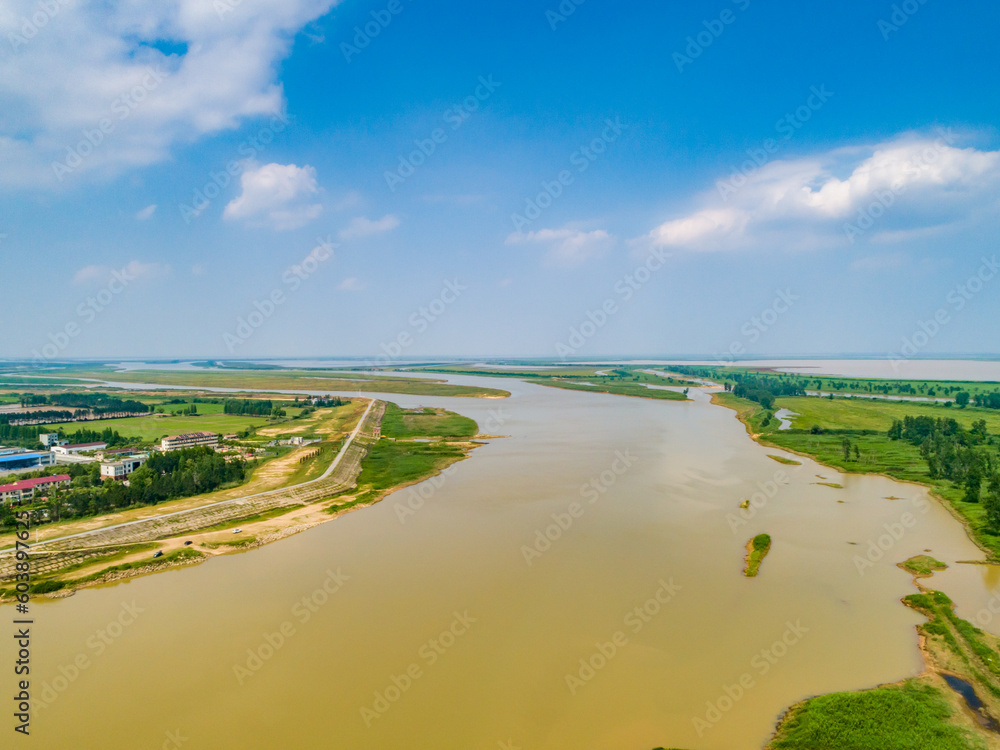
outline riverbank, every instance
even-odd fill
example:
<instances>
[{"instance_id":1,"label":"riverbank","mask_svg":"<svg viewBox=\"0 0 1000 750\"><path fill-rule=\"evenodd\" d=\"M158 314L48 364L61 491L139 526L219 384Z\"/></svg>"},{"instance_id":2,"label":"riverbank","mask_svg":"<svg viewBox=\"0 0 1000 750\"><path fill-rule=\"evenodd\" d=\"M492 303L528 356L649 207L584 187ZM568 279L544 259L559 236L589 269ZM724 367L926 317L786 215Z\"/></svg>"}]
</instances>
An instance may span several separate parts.
<instances>
[{"instance_id":1,"label":"riverbank","mask_svg":"<svg viewBox=\"0 0 1000 750\"><path fill-rule=\"evenodd\" d=\"M974 750L1000 747L1000 640L956 616L950 598L921 584L944 566L930 557L900 561L900 567L914 575L913 582L920 592L903 598L903 603L929 619L917 627L925 667L920 676L866 690L821 695L795 704L782 716L767 750L814 750L819 747L836 747L840 750L890 750L917 747L933 747L942 750ZM769 411L755 403L723 392L712 395L712 403L733 409L751 437L761 445L779 447L838 470L880 475L923 486L964 526L970 539L989 555L996 554L992 546L981 543L969 518L964 517L934 483L919 481L909 469L903 478L876 461L861 466L828 460L827 451L809 450L808 442L789 440L787 432L775 440L775 432L766 432ZM972 697L959 697L962 689Z\"/></svg>"},{"instance_id":2,"label":"riverbank","mask_svg":"<svg viewBox=\"0 0 1000 750\"><path fill-rule=\"evenodd\" d=\"M332 476L331 491L324 493L321 486L312 498L298 490L302 485L288 487L289 502L257 510L247 503L245 513L216 522L210 512L196 528L154 539L119 543L76 554L65 553L65 564L32 576L32 595L64 597L81 588L96 586L202 562L214 556L247 551L285 538L333 520L346 513L375 504L392 493L441 474L484 443L477 439L478 428L474 420L443 410L402 410L394 404L387 404L385 420L380 412L357 429L362 430L337 473L344 476ZM13 596L13 587L0 589L0 602Z\"/></svg>"}]
</instances>

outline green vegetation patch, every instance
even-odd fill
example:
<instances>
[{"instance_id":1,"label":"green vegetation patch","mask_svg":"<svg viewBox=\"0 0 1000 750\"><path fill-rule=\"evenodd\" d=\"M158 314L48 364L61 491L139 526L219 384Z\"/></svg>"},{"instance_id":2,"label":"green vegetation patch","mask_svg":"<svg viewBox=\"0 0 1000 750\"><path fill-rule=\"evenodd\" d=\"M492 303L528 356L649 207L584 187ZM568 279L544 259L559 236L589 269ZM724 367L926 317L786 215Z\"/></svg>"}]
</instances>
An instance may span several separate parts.
<instances>
[{"instance_id":1,"label":"green vegetation patch","mask_svg":"<svg viewBox=\"0 0 1000 750\"><path fill-rule=\"evenodd\" d=\"M658 388L649 388L639 383L624 382L620 383L611 382L591 383L570 382L556 379L538 381L538 385L574 390L654 399L688 401L686 394L677 391ZM601 378L594 378L596 382Z\"/></svg>"},{"instance_id":2,"label":"green vegetation patch","mask_svg":"<svg viewBox=\"0 0 1000 750\"><path fill-rule=\"evenodd\" d=\"M925 577L931 575L935 571L946 570L948 566L944 563L928 555L918 555L908 559L904 563L899 563L899 567L914 575Z\"/></svg>"},{"instance_id":3,"label":"green vegetation patch","mask_svg":"<svg viewBox=\"0 0 1000 750\"><path fill-rule=\"evenodd\" d=\"M390 377L338 372L334 374L324 370L267 370L187 371L133 370L118 372L111 369L92 369L73 373L81 378L93 378L118 382L136 382L193 387L220 387L242 389L250 391L269 391L284 390L313 392L322 391L396 393L433 396L482 397L508 397L510 393L504 390L449 384L423 378Z\"/></svg>"},{"instance_id":4,"label":"green vegetation patch","mask_svg":"<svg viewBox=\"0 0 1000 750\"><path fill-rule=\"evenodd\" d=\"M474 420L442 409L419 408L415 409L403 409L393 403L388 403L381 423L383 436L405 439L419 437L469 438L477 434L478 426Z\"/></svg>"},{"instance_id":5,"label":"green vegetation patch","mask_svg":"<svg viewBox=\"0 0 1000 750\"><path fill-rule=\"evenodd\" d=\"M784 719L776 737L767 750L931 750L980 750L985 746L966 731L948 722L954 713L938 689L909 679L901 685L884 687L866 691L829 694L810 699L792 709Z\"/></svg>"},{"instance_id":6,"label":"green vegetation patch","mask_svg":"<svg viewBox=\"0 0 1000 750\"><path fill-rule=\"evenodd\" d=\"M420 443L380 440L372 446L362 463L362 469L357 481L358 487L368 485L371 489L378 490L387 489L427 478L465 455L461 446L440 442Z\"/></svg>"},{"instance_id":7,"label":"green vegetation patch","mask_svg":"<svg viewBox=\"0 0 1000 750\"><path fill-rule=\"evenodd\" d=\"M771 538L769 534L763 533L756 536L747 543L747 557L744 571L744 575L748 577L755 577L758 573L762 562L764 558L768 553L771 547Z\"/></svg>"},{"instance_id":8,"label":"green vegetation patch","mask_svg":"<svg viewBox=\"0 0 1000 750\"><path fill-rule=\"evenodd\" d=\"M772 454L768 454L768 457L782 464L789 465L802 465L800 461L777 455Z\"/></svg>"}]
</instances>

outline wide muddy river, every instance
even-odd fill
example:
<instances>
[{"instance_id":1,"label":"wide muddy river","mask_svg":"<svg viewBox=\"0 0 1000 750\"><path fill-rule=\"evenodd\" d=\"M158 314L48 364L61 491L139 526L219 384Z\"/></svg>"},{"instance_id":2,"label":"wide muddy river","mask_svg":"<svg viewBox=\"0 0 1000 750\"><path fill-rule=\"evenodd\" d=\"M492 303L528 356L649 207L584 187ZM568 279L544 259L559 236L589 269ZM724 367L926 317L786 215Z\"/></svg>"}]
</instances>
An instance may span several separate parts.
<instances>
[{"instance_id":1,"label":"wide muddy river","mask_svg":"<svg viewBox=\"0 0 1000 750\"><path fill-rule=\"evenodd\" d=\"M952 567L934 582L959 602L961 614L974 619L1000 580L996 568L954 563L982 558L960 525L921 489L879 477L844 476L804 458L800 467L779 464L749 438L731 410L712 405L706 390L692 391L693 402L656 401L559 390L511 380L458 377L451 381L506 387L514 394L505 400L385 396L404 406L443 406L476 419L484 433L503 434L432 482L393 494L380 503L258 550L74 595L63 600L33 603L32 689L36 704L28 748L138 750L145 748L434 748L438 750L556 749L647 750L656 746L732 750L760 748L784 708L806 696L899 680L922 669L914 625L922 619L898 601L916 589L895 563L927 550ZM742 576L744 544L760 531L771 534L774 544L757 579ZM14 661L10 636L0 639L4 666ZM998 625L984 612L977 622L996 632ZM752 497L757 507L740 514L739 502Z\"/></svg>"}]
</instances>

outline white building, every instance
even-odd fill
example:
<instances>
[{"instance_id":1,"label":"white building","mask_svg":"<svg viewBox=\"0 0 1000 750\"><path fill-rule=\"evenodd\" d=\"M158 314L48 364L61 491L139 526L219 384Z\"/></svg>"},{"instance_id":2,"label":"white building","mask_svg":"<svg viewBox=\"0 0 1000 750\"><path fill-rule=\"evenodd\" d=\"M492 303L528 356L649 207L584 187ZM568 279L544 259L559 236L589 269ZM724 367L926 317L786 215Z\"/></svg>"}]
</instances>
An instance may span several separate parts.
<instances>
[{"instance_id":1,"label":"white building","mask_svg":"<svg viewBox=\"0 0 1000 750\"><path fill-rule=\"evenodd\" d=\"M101 463L101 477L102 481L109 480L122 480L142 465L147 459L149 455L141 454L114 461L105 461Z\"/></svg>"},{"instance_id":2,"label":"white building","mask_svg":"<svg viewBox=\"0 0 1000 750\"><path fill-rule=\"evenodd\" d=\"M60 444L58 433L44 433L37 436L40 442L44 447L50 448L56 445Z\"/></svg>"},{"instance_id":3,"label":"white building","mask_svg":"<svg viewBox=\"0 0 1000 750\"><path fill-rule=\"evenodd\" d=\"M90 452L102 450L108 447L106 443L102 442L91 442L93 443L55 445L51 450L55 453L63 455L73 455L85 452Z\"/></svg>"},{"instance_id":4,"label":"white building","mask_svg":"<svg viewBox=\"0 0 1000 750\"><path fill-rule=\"evenodd\" d=\"M197 432L166 437L161 440L161 451L168 451L199 446L206 446L215 447L218 445L219 437L218 433L202 432Z\"/></svg>"}]
</instances>

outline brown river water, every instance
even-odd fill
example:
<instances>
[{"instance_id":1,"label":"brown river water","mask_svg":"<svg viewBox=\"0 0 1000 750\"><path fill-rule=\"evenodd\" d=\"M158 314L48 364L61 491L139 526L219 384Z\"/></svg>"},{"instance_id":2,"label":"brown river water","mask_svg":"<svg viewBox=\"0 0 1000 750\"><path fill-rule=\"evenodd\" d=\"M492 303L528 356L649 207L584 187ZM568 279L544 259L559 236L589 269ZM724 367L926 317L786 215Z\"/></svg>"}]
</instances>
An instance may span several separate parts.
<instances>
[{"instance_id":1,"label":"brown river water","mask_svg":"<svg viewBox=\"0 0 1000 750\"><path fill-rule=\"evenodd\" d=\"M658 746L713 750L751 750L764 744L783 709L806 696L899 680L922 669L914 626L922 619L898 602L914 585L895 563L926 550L953 566L935 582L960 603L960 614L995 632L1000 628L996 568L953 563L982 557L957 523L920 488L879 477L844 476L804 458L801 466L782 466L751 440L731 410L711 405L703 390L689 403L635 399L546 388L510 380L511 399L487 400L386 395L403 406L443 406L476 419L482 432L509 435L478 449L445 475L266 548L51 601L33 601L31 693L35 701L30 738L17 737L18 746L51 749L270 748L493 750L646 750ZM760 531L772 534L773 546L756 580L742 576L744 544ZM5 695L13 686L10 636L0 639ZM739 501L752 496L757 508L740 515ZM496 387L495 378L451 378ZM11 630L12 607L3 607L0 618ZM845 488L822 487L818 475Z\"/></svg>"}]
</instances>

